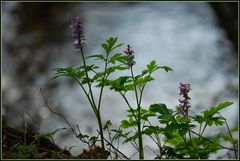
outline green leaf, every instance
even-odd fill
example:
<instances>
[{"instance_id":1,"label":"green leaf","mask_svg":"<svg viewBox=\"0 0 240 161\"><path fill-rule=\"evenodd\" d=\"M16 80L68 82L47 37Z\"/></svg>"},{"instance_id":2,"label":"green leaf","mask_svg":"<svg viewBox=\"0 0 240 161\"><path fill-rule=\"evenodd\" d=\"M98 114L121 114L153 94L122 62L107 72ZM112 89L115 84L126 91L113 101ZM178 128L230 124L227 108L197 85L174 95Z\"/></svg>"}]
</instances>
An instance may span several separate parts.
<instances>
[{"instance_id":1,"label":"green leaf","mask_svg":"<svg viewBox=\"0 0 240 161\"><path fill-rule=\"evenodd\" d=\"M34 136L36 139L43 138L50 138L54 136L57 132L64 130L66 130L66 128L58 128L52 132L50 132L43 134L36 135Z\"/></svg>"},{"instance_id":2,"label":"green leaf","mask_svg":"<svg viewBox=\"0 0 240 161\"><path fill-rule=\"evenodd\" d=\"M110 37L107 41L108 45L108 47L111 51L114 45L117 41L117 37L113 38L114 37Z\"/></svg>"},{"instance_id":3,"label":"green leaf","mask_svg":"<svg viewBox=\"0 0 240 161\"><path fill-rule=\"evenodd\" d=\"M95 55L91 55L86 57L86 59L92 58L96 58L93 60L101 60L105 61L106 60L104 56L102 54L99 54Z\"/></svg>"},{"instance_id":4,"label":"green leaf","mask_svg":"<svg viewBox=\"0 0 240 161\"><path fill-rule=\"evenodd\" d=\"M60 76L67 76L74 77L75 75L75 71L73 67L74 66L69 66L71 67L63 68L54 68L53 70L55 73L53 78L51 79L54 79Z\"/></svg>"},{"instance_id":5,"label":"green leaf","mask_svg":"<svg viewBox=\"0 0 240 161\"><path fill-rule=\"evenodd\" d=\"M159 122L165 124L170 122L174 122L175 121L173 117L172 116L167 114L163 114L163 115L158 116Z\"/></svg>"},{"instance_id":6,"label":"green leaf","mask_svg":"<svg viewBox=\"0 0 240 161\"><path fill-rule=\"evenodd\" d=\"M126 120L122 120L121 123L121 127L125 129L130 127L130 125L128 121Z\"/></svg>"},{"instance_id":7,"label":"green leaf","mask_svg":"<svg viewBox=\"0 0 240 161\"><path fill-rule=\"evenodd\" d=\"M232 128L231 131L232 132L238 132L238 128L239 129L237 125L236 127Z\"/></svg>"},{"instance_id":8,"label":"green leaf","mask_svg":"<svg viewBox=\"0 0 240 161\"><path fill-rule=\"evenodd\" d=\"M149 117L153 117L157 115L154 113L148 112L150 113L148 113L141 115L141 119L147 121Z\"/></svg>"},{"instance_id":9,"label":"green leaf","mask_svg":"<svg viewBox=\"0 0 240 161\"><path fill-rule=\"evenodd\" d=\"M110 59L109 62L112 62L110 63L115 64L116 60L117 61L121 63L125 63L123 64L127 63L128 59L126 56L122 55L122 53L118 53L114 54Z\"/></svg>"},{"instance_id":10,"label":"green leaf","mask_svg":"<svg viewBox=\"0 0 240 161\"><path fill-rule=\"evenodd\" d=\"M110 59L109 61L113 64L115 64L116 59L120 58L121 56L122 58L122 54L120 53L116 53L118 54L113 55Z\"/></svg>"},{"instance_id":11,"label":"green leaf","mask_svg":"<svg viewBox=\"0 0 240 161\"><path fill-rule=\"evenodd\" d=\"M31 144L33 145L20 145L16 147L17 150L30 151L31 151L37 148L37 145L35 144Z\"/></svg>"},{"instance_id":12,"label":"green leaf","mask_svg":"<svg viewBox=\"0 0 240 161\"><path fill-rule=\"evenodd\" d=\"M150 105L149 110L155 113L157 112L161 114L166 114L168 115L172 114L170 113L168 108L167 108L165 104L160 103L158 104L154 104Z\"/></svg>"},{"instance_id":13,"label":"green leaf","mask_svg":"<svg viewBox=\"0 0 240 161\"><path fill-rule=\"evenodd\" d=\"M123 143L126 143L132 141L136 141L134 140L138 139L138 137L139 133L137 132L132 136L131 136L126 139L125 139Z\"/></svg>"},{"instance_id":14,"label":"green leaf","mask_svg":"<svg viewBox=\"0 0 240 161\"><path fill-rule=\"evenodd\" d=\"M188 129L186 128L181 128L180 130L179 128L179 133L181 136L185 136L185 135L188 131Z\"/></svg>"},{"instance_id":15,"label":"green leaf","mask_svg":"<svg viewBox=\"0 0 240 161\"><path fill-rule=\"evenodd\" d=\"M183 123L188 124L188 122L189 122L187 118L180 117L178 114L175 119L178 123Z\"/></svg>"},{"instance_id":16,"label":"green leaf","mask_svg":"<svg viewBox=\"0 0 240 161\"><path fill-rule=\"evenodd\" d=\"M147 66L148 72L151 73L158 69L159 68L160 68L157 64L155 60L152 60Z\"/></svg>"},{"instance_id":17,"label":"green leaf","mask_svg":"<svg viewBox=\"0 0 240 161\"><path fill-rule=\"evenodd\" d=\"M146 69L144 70L143 70L141 74L142 74L142 76L148 73L148 70Z\"/></svg>"},{"instance_id":18,"label":"green leaf","mask_svg":"<svg viewBox=\"0 0 240 161\"><path fill-rule=\"evenodd\" d=\"M153 80L155 79L151 76L149 75L140 77L142 76L140 75L139 75L135 77L136 85L140 86L140 87L147 83L148 82L152 81Z\"/></svg>"},{"instance_id":19,"label":"green leaf","mask_svg":"<svg viewBox=\"0 0 240 161\"><path fill-rule=\"evenodd\" d=\"M213 123L217 126L222 126L225 122L225 120L221 117L212 117Z\"/></svg>"},{"instance_id":20,"label":"green leaf","mask_svg":"<svg viewBox=\"0 0 240 161\"><path fill-rule=\"evenodd\" d=\"M205 122L204 121L204 117L200 115L196 115L192 116L189 116L199 123Z\"/></svg>"},{"instance_id":21,"label":"green leaf","mask_svg":"<svg viewBox=\"0 0 240 161\"><path fill-rule=\"evenodd\" d=\"M111 51L110 50L107 44L104 43L101 45L107 54Z\"/></svg>"},{"instance_id":22,"label":"green leaf","mask_svg":"<svg viewBox=\"0 0 240 161\"><path fill-rule=\"evenodd\" d=\"M26 154L14 154L14 156L18 159L27 159L32 158L32 154L28 154L30 153Z\"/></svg>"},{"instance_id":23,"label":"green leaf","mask_svg":"<svg viewBox=\"0 0 240 161\"><path fill-rule=\"evenodd\" d=\"M112 48L112 50L116 49L116 48L120 47L125 43L121 43L117 45Z\"/></svg>"},{"instance_id":24,"label":"green leaf","mask_svg":"<svg viewBox=\"0 0 240 161\"><path fill-rule=\"evenodd\" d=\"M170 132L176 130L178 130L180 128L179 124L172 122L166 126L165 129L166 131Z\"/></svg>"},{"instance_id":25,"label":"green leaf","mask_svg":"<svg viewBox=\"0 0 240 161\"><path fill-rule=\"evenodd\" d=\"M118 38L116 37L112 38L114 37L110 37L110 38L106 40L106 43L103 43L102 46L107 54L108 54L113 50L123 45L123 43L119 44L115 46L114 46L116 43Z\"/></svg>"},{"instance_id":26,"label":"green leaf","mask_svg":"<svg viewBox=\"0 0 240 161\"><path fill-rule=\"evenodd\" d=\"M225 108L233 104L233 102L223 102L219 104L218 105L213 107L210 109L203 112L204 114L204 118L210 117L217 113L224 108Z\"/></svg>"},{"instance_id":27,"label":"green leaf","mask_svg":"<svg viewBox=\"0 0 240 161\"><path fill-rule=\"evenodd\" d=\"M91 138L90 136L89 142L91 142L91 144L95 144L98 140L99 142L98 137L94 136L93 136Z\"/></svg>"},{"instance_id":28,"label":"green leaf","mask_svg":"<svg viewBox=\"0 0 240 161\"><path fill-rule=\"evenodd\" d=\"M164 131L163 130L163 129L158 126L145 126L143 131L142 132L142 133L147 135L158 134Z\"/></svg>"},{"instance_id":29,"label":"green leaf","mask_svg":"<svg viewBox=\"0 0 240 161\"><path fill-rule=\"evenodd\" d=\"M132 77L128 76L122 76L120 77L115 80L109 82L110 88L110 90L114 90L113 89L116 91L126 91L129 89L125 87L127 86L125 85L129 85L130 82L127 81Z\"/></svg>"},{"instance_id":30,"label":"green leaf","mask_svg":"<svg viewBox=\"0 0 240 161\"><path fill-rule=\"evenodd\" d=\"M127 120L122 120L121 123L121 127L125 129L128 128L132 127L137 126L138 122L134 119L132 118L134 117L129 117L129 119Z\"/></svg>"},{"instance_id":31,"label":"green leaf","mask_svg":"<svg viewBox=\"0 0 240 161\"><path fill-rule=\"evenodd\" d=\"M161 66L158 68L161 68L165 70L166 72L173 71L173 69L167 66Z\"/></svg>"}]
</instances>

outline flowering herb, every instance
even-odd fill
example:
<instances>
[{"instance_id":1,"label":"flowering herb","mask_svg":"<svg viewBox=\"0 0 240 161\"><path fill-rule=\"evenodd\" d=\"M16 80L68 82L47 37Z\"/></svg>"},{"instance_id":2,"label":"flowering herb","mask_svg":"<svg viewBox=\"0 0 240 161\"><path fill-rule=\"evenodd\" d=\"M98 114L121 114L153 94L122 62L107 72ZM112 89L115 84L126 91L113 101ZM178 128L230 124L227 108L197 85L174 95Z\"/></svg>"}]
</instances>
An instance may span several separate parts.
<instances>
[{"instance_id":1,"label":"flowering herb","mask_svg":"<svg viewBox=\"0 0 240 161\"><path fill-rule=\"evenodd\" d=\"M180 88L179 86L180 91L179 95L182 96L183 96L183 97L182 101L180 98L179 101L180 103L178 107L177 108L182 115L186 118L188 117L188 111L190 107L190 105L189 100L191 99L188 95L189 91L191 90L190 85L191 84L188 84L180 83Z\"/></svg>"},{"instance_id":2,"label":"flowering herb","mask_svg":"<svg viewBox=\"0 0 240 161\"><path fill-rule=\"evenodd\" d=\"M131 48L130 45L127 45L127 48L124 52L127 58L128 58L128 62L126 64L127 67L129 68L136 64L136 62L134 60L134 52Z\"/></svg>"},{"instance_id":3,"label":"flowering herb","mask_svg":"<svg viewBox=\"0 0 240 161\"><path fill-rule=\"evenodd\" d=\"M106 53L87 56L82 52L85 45L84 29L77 16L72 23L73 35L74 46L80 53L84 64L76 67L72 66L64 68L54 68L55 74L53 78L57 78L61 76L66 76L71 78L76 81L84 93L96 117L98 124L97 137L90 137L81 133L79 128L79 135L72 130L80 140L89 144L92 140L94 145L99 141L101 142L102 155L102 159L106 159L108 155L105 147L116 156L113 158L127 157L122 153L113 145L115 139L119 145L120 138L123 139L123 143L130 143L139 154L139 159L144 159L144 147L143 143L144 137L148 137L156 144L159 149L156 159L206 159L211 154L221 149L227 149L235 152L236 159L237 153L236 147L237 140L232 137L231 131L225 119L219 114L220 110L232 105L232 102L223 102L204 111L200 114L189 115L190 101L189 93L191 89L190 84L184 83L180 83L180 95L184 98L179 100L180 103L177 109L168 108L164 103L154 103L147 107L142 107L142 101L145 87L150 82L154 80L153 73L159 69L163 69L166 72L173 71L169 66L161 66L154 60L147 64L146 68L140 73L136 75L133 71L133 65L135 65L134 52L129 44L123 53L114 52L124 44L118 42L118 37L109 37L101 46ZM107 121L106 126L102 124L101 110L102 106L104 87L108 87L121 95L125 102L128 108L128 112L127 119L122 120L118 129L110 129L111 122ZM222 127L225 123L229 133L214 136L210 139L203 136L205 129L214 125ZM130 68L130 74L121 76L116 78L109 79L110 74L120 71L126 70ZM233 148L225 147L220 144L220 139L227 139L233 146ZM126 94L132 91L135 95L135 100L134 104L130 104L130 100L134 100ZM91 61L100 61L105 64L102 69ZM155 124L151 123L151 118L158 119L159 123ZM108 132L109 141L104 136L104 130ZM92 92L93 87L99 88L99 92ZM194 130L198 123L199 128ZM182 116L184 117L179 116L179 111ZM98 140L98 135L100 136Z\"/></svg>"},{"instance_id":4,"label":"flowering herb","mask_svg":"<svg viewBox=\"0 0 240 161\"><path fill-rule=\"evenodd\" d=\"M75 18L72 22L71 26L70 27L73 31L72 37L73 39L73 44L75 47L77 51L78 51L86 45L85 42L84 31L83 25L82 25L80 20L79 17L75 17Z\"/></svg>"}]
</instances>

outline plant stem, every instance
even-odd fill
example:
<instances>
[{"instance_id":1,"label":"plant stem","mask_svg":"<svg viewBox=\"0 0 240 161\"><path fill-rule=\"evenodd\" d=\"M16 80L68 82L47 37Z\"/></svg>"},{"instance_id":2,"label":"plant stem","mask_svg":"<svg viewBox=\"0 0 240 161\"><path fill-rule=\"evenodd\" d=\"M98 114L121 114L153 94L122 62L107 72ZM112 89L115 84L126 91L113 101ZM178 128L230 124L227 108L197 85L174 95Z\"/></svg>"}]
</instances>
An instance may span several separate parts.
<instances>
[{"instance_id":1,"label":"plant stem","mask_svg":"<svg viewBox=\"0 0 240 161\"><path fill-rule=\"evenodd\" d=\"M101 118L100 112L99 111L97 117L99 128L100 131L99 131L101 139L101 143L103 151L103 153L105 153L105 149L104 140L103 130Z\"/></svg>"},{"instance_id":2,"label":"plant stem","mask_svg":"<svg viewBox=\"0 0 240 161\"><path fill-rule=\"evenodd\" d=\"M145 82L141 90L140 89L140 93L139 106L140 106L142 99L143 92L145 87L147 83L148 82ZM148 77L150 77L151 73L149 73Z\"/></svg>"},{"instance_id":3,"label":"plant stem","mask_svg":"<svg viewBox=\"0 0 240 161\"><path fill-rule=\"evenodd\" d=\"M189 139L193 148L194 148L194 145L192 139L190 130L189 125L190 121L189 120L188 113L187 111L187 115L188 125L188 131Z\"/></svg>"},{"instance_id":4,"label":"plant stem","mask_svg":"<svg viewBox=\"0 0 240 161\"><path fill-rule=\"evenodd\" d=\"M150 136L155 143L156 143L159 148L160 159L162 156L162 152L163 150L161 146L161 142L160 138L158 134L154 133L155 137L157 141L154 140L151 136L150 134ZM147 120L150 126L152 126L151 122L148 120Z\"/></svg>"},{"instance_id":5,"label":"plant stem","mask_svg":"<svg viewBox=\"0 0 240 161\"><path fill-rule=\"evenodd\" d=\"M99 129L101 140L101 144L103 151L103 153L105 153L105 149L104 140L103 131L101 117L100 112L96 106L94 99L93 94L91 87L91 85L89 81L89 77L88 73L86 69L86 64L83 52L83 47L80 48L82 58L84 65L85 69L85 73L88 80L87 79L87 83L89 88L89 90L92 102L92 105L91 103L93 110L94 108L95 115L96 115L99 127Z\"/></svg>"},{"instance_id":6,"label":"plant stem","mask_svg":"<svg viewBox=\"0 0 240 161\"><path fill-rule=\"evenodd\" d=\"M96 109L95 109L90 97L89 96L86 91L82 84L80 83L78 79L74 77L74 81L75 79L80 86L84 92L88 99L89 103L90 103L93 110L95 114L96 116L97 114L97 113Z\"/></svg>"},{"instance_id":7,"label":"plant stem","mask_svg":"<svg viewBox=\"0 0 240 161\"><path fill-rule=\"evenodd\" d=\"M205 123L204 127L200 135L202 136L207 126L207 123Z\"/></svg>"},{"instance_id":8,"label":"plant stem","mask_svg":"<svg viewBox=\"0 0 240 161\"><path fill-rule=\"evenodd\" d=\"M124 99L132 113L135 119L137 120L137 117L135 113L134 112L134 111L126 97L122 92L119 92Z\"/></svg>"},{"instance_id":9,"label":"plant stem","mask_svg":"<svg viewBox=\"0 0 240 161\"><path fill-rule=\"evenodd\" d=\"M191 130L192 133L196 135L209 142L210 143L214 144L222 148L222 149L226 149L236 151L238 151L232 148L229 148L221 145L212 141L207 138L206 138L201 135L200 135L194 131Z\"/></svg>"},{"instance_id":10,"label":"plant stem","mask_svg":"<svg viewBox=\"0 0 240 161\"><path fill-rule=\"evenodd\" d=\"M131 73L134 85L135 94L137 103L137 108L138 114L137 116L138 120L137 118L138 124L138 132L139 148L139 159L144 159L143 143L142 138L141 123L141 108L139 103L137 90L136 86L136 82L135 81L132 66L131 69Z\"/></svg>"},{"instance_id":11,"label":"plant stem","mask_svg":"<svg viewBox=\"0 0 240 161\"><path fill-rule=\"evenodd\" d=\"M233 137L230 129L228 124L226 120L223 116L220 115L220 118L221 116L224 120L230 136L231 137L233 146L235 157L237 160L237 151L235 146Z\"/></svg>"},{"instance_id":12,"label":"plant stem","mask_svg":"<svg viewBox=\"0 0 240 161\"><path fill-rule=\"evenodd\" d=\"M83 53L83 49L81 46L80 51L81 49L81 54L85 69L85 73L88 80L90 78L89 77L88 73L86 69L86 63L85 58ZM93 95L90 83L89 81L87 81L87 82L89 89L90 94L92 101L92 102L96 109L96 106Z\"/></svg>"},{"instance_id":13,"label":"plant stem","mask_svg":"<svg viewBox=\"0 0 240 161\"><path fill-rule=\"evenodd\" d=\"M106 71L108 63L108 58L109 54L107 52L106 60L105 60L104 75L102 79L102 83L103 83L101 87L99 99L98 106L98 111L100 112L101 101L102 99L103 90L105 85L104 84L106 77L107 79L106 72Z\"/></svg>"}]
</instances>

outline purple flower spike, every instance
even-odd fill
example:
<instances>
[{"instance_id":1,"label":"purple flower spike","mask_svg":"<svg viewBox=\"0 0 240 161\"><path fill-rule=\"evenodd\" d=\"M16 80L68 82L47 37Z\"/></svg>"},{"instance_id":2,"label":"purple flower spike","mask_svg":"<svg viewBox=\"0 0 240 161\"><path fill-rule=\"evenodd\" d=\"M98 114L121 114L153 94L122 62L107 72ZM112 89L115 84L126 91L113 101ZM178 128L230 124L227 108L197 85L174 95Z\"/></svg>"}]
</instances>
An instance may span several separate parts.
<instances>
[{"instance_id":1,"label":"purple flower spike","mask_svg":"<svg viewBox=\"0 0 240 161\"><path fill-rule=\"evenodd\" d=\"M182 115L186 118L188 117L188 111L190 107L190 105L189 100L191 99L188 95L188 94L191 89L190 84L188 84L180 83L180 88L179 86L180 91L179 95L182 95L183 97L183 99L178 101L180 102L180 103L178 107L177 108Z\"/></svg>"},{"instance_id":2,"label":"purple flower spike","mask_svg":"<svg viewBox=\"0 0 240 161\"><path fill-rule=\"evenodd\" d=\"M136 64L134 60L134 52L131 48L130 45L127 45L127 48L124 52L127 58L128 58L128 62L126 64L127 68L129 68L133 66L135 64Z\"/></svg>"},{"instance_id":3,"label":"purple flower spike","mask_svg":"<svg viewBox=\"0 0 240 161\"><path fill-rule=\"evenodd\" d=\"M78 51L85 46L85 40L86 40L84 36L84 30L83 26L80 21L79 17L76 17L72 23L70 27L71 29L72 27L73 32L72 36L73 40L73 44L75 47L77 51Z\"/></svg>"}]
</instances>

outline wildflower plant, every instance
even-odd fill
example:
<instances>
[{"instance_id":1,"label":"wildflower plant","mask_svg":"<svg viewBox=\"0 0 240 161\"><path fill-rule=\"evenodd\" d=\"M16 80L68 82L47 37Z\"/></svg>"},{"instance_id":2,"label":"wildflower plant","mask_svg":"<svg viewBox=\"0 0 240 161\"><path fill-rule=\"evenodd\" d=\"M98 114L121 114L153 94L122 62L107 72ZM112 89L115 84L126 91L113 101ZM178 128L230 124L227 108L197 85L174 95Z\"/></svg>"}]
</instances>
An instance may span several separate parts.
<instances>
[{"instance_id":1,"label":"wildflower plant","mask_svg":"<svg viewBox=\"0 0 240 161\"><path fill-rule=\"evenodd\" d=\"M76 67L72 66L65 68L56 68L53 70L55 73L53 79L57 78L61 76L66 76L71 78L75 80L79 85L85 94L98 122L100 136L101 144L104 152L105 150L103 128L101 114L101 105L104 88L107 83L107 79L111 73L117 70L125 70L125 66L127 59L120 53L116 53L112 54L113 51L123 45L123 43L117 44L117 37L110 37L106 42L101 45L105 52L105 54L100 54L88 56L88 57L84 55L83 49L86 45L85 44L84 30L82 24L77 16L72 23L71 27L73 31L72 38L73 36L73 44L76 48L76 52L80 53L82 62L83 60L83 65ZM88 59L93 59L99 61L103 61L105 64L104 69L97 70L99 66L92 64L87 64L86 60L90 60ZM92 90L93 86L101 89L98 95L94 97L94 94ZM116 64L117 61L120 64ZM96 99L97 96L98 102Z\"/></svg>"},{"instance_id":2,"label":"wildflower plant","mask_svg":"<svg viewBox=\"0 0 240 161\"><path fill-rule=\"evenodd\" d=\"M136 64L135 59L135 53L131 46L127 44L127 48L121 53L115 51L124 45L119 43L117 37L109 37L101 46L104 50L105 54L99 54L86 56L83 49L86 45L86 40L84 36L84 29L77 16L71 26L73 33L73 44L77 51L80 55L84 65L72 66L65 68L56 68L53 70L55 74L53 79L63 76L69 77L75 80L84 93L96 117L98 124L98 132L101 138L95 137L91 137L82 134L77 126L79 133L72 130L81 141L88 143L89 146L100 140L103 153L109 146L108 150L115 154L115 159L119 158L120 155L129 158L124 155L113 145L116 140L119 145L119 140L123 138L123 144L130 143L136 150L139 154L139 159L144 159L144 148L143 137L149 137L155 143L159 150L156 155L156 159L189 158L201 159L208 158L209 155L221 149L233 150L237 159L237 151L236 146L237 140L233 138L232 131L229 127L224 117L219 114L220 110L232 105L232 102L223 102L202 112L201 114L189 114L190 104L189 92L192 90L189 83L181 83L179 88L182 99L179 99L180 104L175 108L169 108L163 103L154 103L146 107L142 107L142 102L145 86L154 80L153 74L160 69L166 72L173 71L169 66L161 66L154 60L147 64L146 68L142 72L135 74L133 69ZM104 125L102 123L101 110L102 106L103 94L105 86L121 95L128 108L128 113L127 118L121 121L118 129L111 129L110 127L112 124L110 120ZM214 125L221 126L227 125L228 133L214 136L211 138L203 136L205 129ZM125 70L129 71L129 75L122 75L115 79L108 77L113 73ZM220 145L221 138L232 143L233 147L231 148ZM132 99L126 94L132 92L135 94L135 104L129 104ZM92 62L93 61L99 61L103 63L105 67L101 68ZM151 121L151 117L157 119L159 123L154 125ZM93 87L99 88L99 92L93 93ZM109 139L108 141L104 135L104 131L108 133Z\"/></svg>"}]
</instances>

